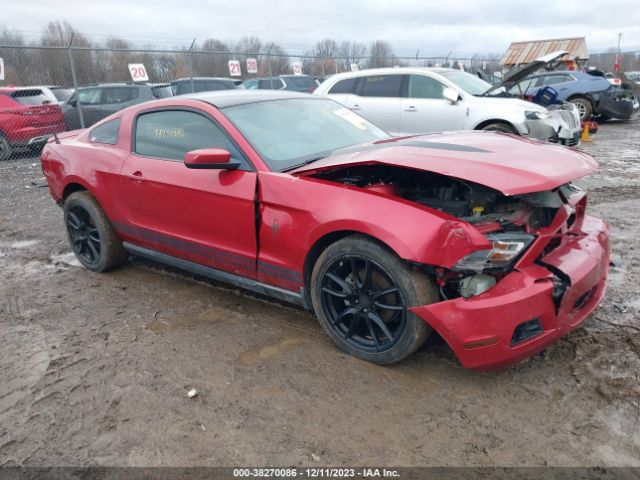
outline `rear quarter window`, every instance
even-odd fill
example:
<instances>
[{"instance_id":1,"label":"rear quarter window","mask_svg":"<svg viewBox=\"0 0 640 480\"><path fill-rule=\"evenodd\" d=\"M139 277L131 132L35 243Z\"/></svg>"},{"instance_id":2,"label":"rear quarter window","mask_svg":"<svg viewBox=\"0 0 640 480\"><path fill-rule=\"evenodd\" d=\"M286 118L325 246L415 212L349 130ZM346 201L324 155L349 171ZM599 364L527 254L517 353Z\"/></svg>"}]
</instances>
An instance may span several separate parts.
<instances>
[{"instance_id":1,"label":"rear quarter window","mask_svg":"<svg viewBox=\"0 0 640 480\"><path fill-rule=\"evenodd\" d=\"M119 132L121 120L120 118L116 118L100 125L92 129L89 137L91 142L113 145L117 145L119 138Z\"/></svg>"}]
</instances>

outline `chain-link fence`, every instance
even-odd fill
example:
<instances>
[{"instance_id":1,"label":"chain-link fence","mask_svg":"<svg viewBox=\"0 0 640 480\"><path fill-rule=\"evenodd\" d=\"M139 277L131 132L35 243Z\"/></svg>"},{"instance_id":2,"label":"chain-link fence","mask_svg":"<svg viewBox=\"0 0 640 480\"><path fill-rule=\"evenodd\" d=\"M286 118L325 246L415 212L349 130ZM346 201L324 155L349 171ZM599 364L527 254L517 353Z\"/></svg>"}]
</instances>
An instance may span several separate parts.
<instances>
[{"instance_id":1,"label":"chain-link fence","mask_svg":"<svg viewBox=\"0 0 640 480\"><path fill-rule=\"evenodd\" d=\"M445 56L397 55L382 43L377 50L375 41L368 50L354 43L353 48L322 54L288 54L280 46L273 44L261 45L258 51L235 52L216 48L215 41L196 49L194 41L189 48L171 49L136 49L126 44L101 47L74 44L72 35L67 45L61 42L54 45L0 45L0 142L0 159L25 151L38 151L47 137L54 133L87 127L114 112L133 104L177 94L236 87L241 84L246 88L289 88L276 77L283 75L307 75L315 78L307 81L320 81L333 74L356 69L403 66L446 67L464 70L473 73L482 70L490 76L501 71L500 56L458 56L451 54ZM622 55L622 70L640 70L640 53L630 52ZM615 60L615 53L592 55L592 63L608 71ZM304 88L314 87L316 83L311 83Z\"/></svg>"},{"instance_id":2,"label":"chain-link fence","mask_svg":"<svg viewBox=\"0 0 640 480\"><path fill-rule=\"evenodd\" d=\"M448 67L471 71L478 69L495 71L500 69L498 58L455 58L451 55L441 57L397 56L390 52L351 52L346 56L290 55L274 44L263 45L258 52L236 52L199 49L192 44L189 49L140 49L73 45L73 36L68 45L37 46L33 45L0 45L0 114L0 160L24 152L37 152L51 134L86 127L123 108L143 101L196 91L236 88L240 84L246 88L289 88L276 77L283 75L292 75L291 83L310 90L326 77L341 72L374 67L415 66ZM298 75L308 75L314 79L294 78Z\"/></svg>"}]
</instances>

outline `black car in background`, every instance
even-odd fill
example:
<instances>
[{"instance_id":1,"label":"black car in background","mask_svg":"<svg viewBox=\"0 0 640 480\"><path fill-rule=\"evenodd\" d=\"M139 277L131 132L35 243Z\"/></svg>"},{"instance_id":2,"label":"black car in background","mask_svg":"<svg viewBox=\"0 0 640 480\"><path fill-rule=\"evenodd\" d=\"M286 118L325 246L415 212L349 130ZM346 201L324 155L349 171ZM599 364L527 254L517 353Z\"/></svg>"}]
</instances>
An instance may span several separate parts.
<instances>
[{"instance_id":1,"label":"black car in background","mask_svg":"<svg viewBox=\"0 0 640 480\"><path fill-rule=\"evenodd\" d=\"M191 77L177 79L171 82L171 89L174 95L179 95L198 92L235 89L238 85L242 83L242 80L222 77L195 77L192 79Z\"/></svg>"},{"instance_id":2,"label":"black car in background","mask_svg":"<svg viewBox=\"0 0 640 480\"><path fill-rule=\"evenodd\" d=\"M84 127L88 127L111 114L130 106L151 100L169 97L173 95L170 84L130 83L106 83L80 87L62 107L68 130L82 128L80 120L79 104L81 105L84 122Z\"/></svg>"}]
</instances>

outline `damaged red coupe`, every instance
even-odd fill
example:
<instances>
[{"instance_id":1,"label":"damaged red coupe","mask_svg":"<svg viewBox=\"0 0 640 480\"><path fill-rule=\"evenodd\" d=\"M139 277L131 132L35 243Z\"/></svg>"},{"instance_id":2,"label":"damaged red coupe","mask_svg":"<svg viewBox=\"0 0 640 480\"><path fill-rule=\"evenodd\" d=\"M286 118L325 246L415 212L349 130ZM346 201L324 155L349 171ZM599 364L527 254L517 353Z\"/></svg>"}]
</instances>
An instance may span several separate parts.
<instances>
[{"instance_id":1,"label":"damaged red coupe","mask_svg":"<svg viewBox=\"0 0 640 480\"><path fill-rule=\"evenodd\" d=\"M535 354L583 322L603 297L609 262L609 233L606 223L585 214L587 195L570 182L596 170L596 162L584 153L503 134L484 132L462 132L395 138L333 101L304 94L263 91L226 91L179 97L137 105L112 115L90 129L62 134L47 144L41 159L53 198L63 207L65 224L73 251L86 269L101 272L123 265L129 254L143 256L211 278L302 305L315 313L331 339L348 354L382 365L400 361L419 348L434 331L444 339L464 367L486 369L504 366Z\"/></svg>"}]
</instances>

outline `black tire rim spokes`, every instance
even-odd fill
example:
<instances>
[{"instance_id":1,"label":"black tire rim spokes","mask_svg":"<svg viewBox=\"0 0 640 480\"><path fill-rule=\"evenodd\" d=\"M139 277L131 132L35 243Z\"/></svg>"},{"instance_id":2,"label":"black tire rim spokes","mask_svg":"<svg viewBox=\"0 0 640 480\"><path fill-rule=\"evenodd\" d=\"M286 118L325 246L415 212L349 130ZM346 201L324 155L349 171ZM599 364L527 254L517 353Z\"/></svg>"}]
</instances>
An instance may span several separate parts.
<instances>
[{"instance_id":1,"label":"black tire rim spokes","mask_svg":"<svg viewBox=\"0 0 640 480\"><path fill-rule=\"evenodd\" d=\"M74 207L69 210L67 217L67 226L72 248L77 256L91 266L99 262L102 248L101 241L98 229L90 215L86 210L80 207Z\"/></svg>"},{"instance_id":2,"label":"black tire rim spokes","mask_svg":"<svg viewBox=\"0 0 640 480\"><path fill-rule=\"evenodd\" d=\"M321 280L322 298L322 306L333 330L342 338L354 347L367 352L382 352L392 347L399 340L406 324L406 305L402 293L390 274L380 265L370 259L354 255L348 255L336 259L329 267Z\"/></svg>"}]
</instances>

